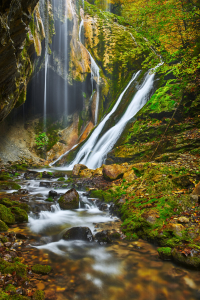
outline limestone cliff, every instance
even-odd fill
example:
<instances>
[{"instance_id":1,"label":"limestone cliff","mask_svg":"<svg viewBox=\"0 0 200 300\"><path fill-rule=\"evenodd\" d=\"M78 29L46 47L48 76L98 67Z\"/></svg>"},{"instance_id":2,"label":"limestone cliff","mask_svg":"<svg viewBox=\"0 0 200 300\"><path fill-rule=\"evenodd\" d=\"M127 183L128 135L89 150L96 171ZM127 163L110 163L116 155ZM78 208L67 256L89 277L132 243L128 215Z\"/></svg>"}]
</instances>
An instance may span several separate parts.
<instances>
[{"instance_id":1,"label":"limestone cliff","mask_svg":"<svg viewBox=\"0 0 200 300\"><path fill-rule=\"evenodd\" d=\"M26 98L26 87L32 71L33 65L33 57L36 49L37 54L40 55L41 49L40 41L44 36L43 29L38 8L33 12L39 0L18 0L20 1L3 0L0 5L0 41L1 39L0 48L0 122L4 119L16 105L18 106L24 102ZM29 25L33 19L37 20L37 28L31 29ZM37 34L33 35L33 30ZM38 35L40 35L40 40L38 36Z\"/></svg>"}]
</instances>

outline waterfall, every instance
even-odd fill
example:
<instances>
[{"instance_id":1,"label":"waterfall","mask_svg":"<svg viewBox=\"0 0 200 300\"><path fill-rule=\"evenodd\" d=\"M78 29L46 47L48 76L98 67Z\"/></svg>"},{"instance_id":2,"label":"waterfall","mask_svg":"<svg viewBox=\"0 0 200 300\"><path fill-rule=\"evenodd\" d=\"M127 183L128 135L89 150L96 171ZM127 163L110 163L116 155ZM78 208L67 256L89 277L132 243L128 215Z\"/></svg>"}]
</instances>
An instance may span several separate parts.
<instances>
[{"instance_id":1,"label":"waterfall","mask_svg":"<svg viewBox=\"0 0 200 300\"><path fill-rule=\"evenodd\" d=\"M116 110L120 103L124 95L130 86L137 77L139 75L140 71L138 71L132 78L128 85L127 86L121 94L118 99L111 111L107 114L97 127L95 129L89 138L82 147L77 154L75 159L74 160L67 168L68 169L72 169L75 164L81 163L86 164L88 163L88 158L90 161L90 157L94 148L95 148L96 143L105 125L108 120ZM89 163L88 167L90 165Z\"/></svg>"},{"instance_id":2,"label":"waterfall","mask_svg":"<svg viewBox=\"0 0 200 300\"><path fill-rule=\"evenodd\" d=\"M96 105L95 114L95 125L97 125L98 120L99 102L100 95L99 94L99 88L100 74L99 76L100 70L94 59L89 51L84 47L85 48L87 51L90 57L91 65L91 79L92 89L92 93L93 95L94 85L94 80L96 77L97 87ZM84 46L84 43L81 38L82 28L83 28L84 20L82 19L80 24L79 33L79 40L83 46Z\"/></svg>"}]
</instances>

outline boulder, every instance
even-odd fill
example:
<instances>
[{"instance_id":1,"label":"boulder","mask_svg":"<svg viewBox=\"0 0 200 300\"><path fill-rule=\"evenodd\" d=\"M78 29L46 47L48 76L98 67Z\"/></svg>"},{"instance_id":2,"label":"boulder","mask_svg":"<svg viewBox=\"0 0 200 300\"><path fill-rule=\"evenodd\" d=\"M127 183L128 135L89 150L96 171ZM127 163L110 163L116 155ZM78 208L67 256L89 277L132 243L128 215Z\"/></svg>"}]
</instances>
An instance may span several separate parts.
<instances>
[{"instance_id":1,"label":"boulder","mask_svg":"<svg viewBox=\"0 0 200 300\"><path fill-rule=\"evenodd\" d=\"M119 165L114 164L112 165L104 165L103 170L103 175L106 180L113 181L123 177L124 173L126 170L125 168Z\"/></svg>"},{"instance_id":2,"label":"boulder","mask_svg":"<svg viewBox=\"0 0 200 300\"><path fill-rule=\"evenodd\" d=\"M183 225L174 223L169 223L166 228L167 230L171 231L178 236L182 237L180 236L182 236L182 231L185 229Z\"/></svg>"},{"instance_id":3,"label":"boulder","mask_svg":"<svg viewBox=\"0 0 200 300\"><path fill-rule=\"evenodd\" d=\"M123 180L124 178L129 184L129 182L133 182L136 178L137 177L134 171L135 170L130 170L126 172L125 172L123 176Z\"/></svg>"},{"instance_id":4,"label":"boulder","mask_svg":"<svg viewBox=\"0 0 200 300\"><path fill-rule=\"evenodd\" d=\"M49 197L56 197L58 194L56 191L52 190L50 191L49 192Z\"/></svg>"},{"instance_id":5,"label":"boulder","mask_svg":"<svg viewBox=\"0 0 200 300\"><path fill-rule=\"evenodd\" d=\"M103 245L104 244L108 244L112 243L112 241L108 231L106 230L102 230L104 231L101 231L95 234L97 235L94 236L95 242L96 240L99 244Z\"/></svg>"},{"instance_id":6,"label":"boulder","mask_svg":"<svg viewBox=\"0 0 200 300\"><path fill-rule=\"evenodd\" d=\"M192 193L192 195L198 195L196 196L200 195L200 181L195 187Z\"/></svg>"},{"instance_id":7,"label":"boulder","mask_svg":"<svg viewBox=\"0 0 200 300\"><path fill-rule=\"evenodd\" d=\"M72 227L64 233L63 238L65 240L78 240L89 241L89 242L93 241L93 236L91 231L90 228L86 227Z\"/></svg>"},{"instance_id":8,"label":"boulder","mask_svg":"<svg viewBox=\"0 0 200 300\"><path fill-rule=\"evenodd\" d=\"M89 169L85 169L81 171L80 170L79 176L83 178L91 178L93 175L93 170Z\"/></svg>"},{"instance_id":9,"label":"boulder","mask_svg":"<svg viewBox=\"0 0 200 300\"><path fill-rule=\"evenodd\" d=\"M78 192L74 189L72 189L68 191L62 196L61 196L58 202L60 206L60 208L66 210L71 209L75 209L79 208L79 196Z\"/></svg>"},{"instance_id":10,"label":"boulder","mask_svg":"<svg viewBox=\"0 0 200 300\"><path fill-rule=\"evenodd\" d=\"M87 169L88 169L87 166L86 166L82 164L78 164L74 165L74 167L72 173L73 176L79 176L80 171Z\"/></svg>"}]
</instances>

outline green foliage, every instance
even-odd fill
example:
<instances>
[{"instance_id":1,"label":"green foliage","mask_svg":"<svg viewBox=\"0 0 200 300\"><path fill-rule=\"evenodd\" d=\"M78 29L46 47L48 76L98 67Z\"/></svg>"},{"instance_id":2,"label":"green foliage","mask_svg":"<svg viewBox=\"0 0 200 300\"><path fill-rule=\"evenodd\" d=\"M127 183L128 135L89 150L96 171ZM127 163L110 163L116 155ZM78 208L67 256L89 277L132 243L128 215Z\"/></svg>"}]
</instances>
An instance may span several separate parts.
<instances>
[{"instance_id":1,"label":"green foliage","mask_svg":"<svg viewBox=\"0 0 200 300\"><path fill-rule=\"evenodd\" d=\"M39 134L35 136L35 140L37 147L38 150L44 150L44 149L47 145L49 141L49 139L46 134L45 132L39 132Z\"/></svg>"}]
</instances>

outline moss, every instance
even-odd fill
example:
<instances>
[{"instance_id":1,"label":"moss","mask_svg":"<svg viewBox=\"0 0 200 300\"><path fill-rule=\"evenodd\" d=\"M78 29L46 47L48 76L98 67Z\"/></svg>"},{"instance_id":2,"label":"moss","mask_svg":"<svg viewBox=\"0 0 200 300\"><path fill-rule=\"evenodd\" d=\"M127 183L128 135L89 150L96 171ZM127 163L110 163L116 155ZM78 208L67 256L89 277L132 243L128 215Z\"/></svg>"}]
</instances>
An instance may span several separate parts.
<instances>
[{"instance_id":1,"label":"moss","mask_svg":"<svg viewBox=\"0 0 200 300\"><path fill-rule=\"evenodd\" d=\"M45 295L44 291L40 290L39 290L35 291L35 293L33 295L33 300L44 300L45 299Z\"/></svg>"},{"instance_id":2,"label":"moss","mask_svg":"<svg viewBox=\"0 0 200 300\"><path fill-rule=\"evenodd\" d=\"M30 298L28 297L16 294L17 295L11 295L13 296L9 295L10 298L8 299L13 300L30 300Z\"/></svg>"},{"instance_id":3,"label":"moss","mask_svg":"<svg viewBox=\"0 0 200 300\"><path fill-rule=\"evenodd\" d=\"M11 225L15 223L15 217L12 213L10 209L11 208L8 208L5 206L1 204L0 205L0 219L4 222L9 225Z\"/></svg>"},{"instance_id":4,"label":"moss","mask_svg":"<svg viewBox=\"0 0 200 300\"><path fill-rule=\"evenodd\" d=\"M0 289L0 299L3 300L10 300L11 298L11 296L7 294Z\"/></svg>"},{"instance_id":5,"label":"moss","mask_svg":"<svg viewBox=\"0 0 200 300\"><path fill-rule=\"evenodd\" d=\"M52 266L47 265L43 265L37 264L32 267L32 271L37 274L40 274L44 275L49 274L52 268L50 267Z\"/></svg>"},{"instance_id":6,"label":"moss","mask_svg":"<svg viewBox=\"0 0 200 300\"><path fill-rule=\"evenodd\" d=\"M0 259L0 270L2 274L13 274L11 273L16 272L16 275L19 276L20 276L25 279L28 277L26 277L27 271L27 266L19 262L10 263L10 262L5 261L2 259Z\"/></svg>"},{"instance_id":7,"label":"moss","mask_svg":"<svg viewBox=\"0 0 200 300\"><path fill-rule=\"evenodd\" d=\"M8 238L7 237L3 237L2 236L1 241L4 243L8 242Z\"/></svg>"},{"instance_id":8,"label":"moss","mask_svg":"<svg viewBox=\"0 0 200 300\"><path fill-rule=\"evenodd\" d=\"M8 226L5 224L6 223L1 220L0 221L0 232L5 231L9 230L8 229Z\"/></svg>"},{"instance_id":9,"label":"moss","mask_svg":"<svg viewBox=\"0 0 200 300\"><path fill-rule=\"evenodd\" d=\"M28 215L26 211L18 207L13 207L12 206L11 211L15 216L16 223L17 222L28 222Z\"/></svg>"},{"instance_id":10,"label":"moss","mask_svg":"<svg viewBox=\"0 0 200 300\"><path fill-rule=\"evenodd\" d=\"M5 182L0 182L0 189L5 190L18 190L22 187L21 186L13 182L9 182L3 181Z\"/></svg>"},{"instance_id":11,"label":"moss","mask_svg":"<svg viewBox=\"0 0 200 300\"><path fill-rule=\"evenodd\" d=\"M8 284L10 285L6 286L5 291L7 292L11 292L15 293L16 291L15 285L14 287L12 284Z\"/></svg>"},{"instance_id":12,"label":"moss","mask_svg":"<svg viewBox=\"0 0 200 300\"><path fill-rule=\"evenodd\" d=\"M173 249L172 252L172 256L175 261L176 262L185 266L188 266L192 268L199 269L200 267L200 256L195 256L197 255L192 256L190 255L186 256L180 251L176 249Z\"/></svg>"},{"instance_id":13,"label":"moss","mask_svg":"<svg viewBox=\"0 0 200 300\"><path fill-rule=\"evenodd\" d=\"M30 211L29 206L25 203L21 203L17 201L13 201L7 198L2 198L4 199L0 199L0 204L6 205L5 206L10 208L11 207L19 207L21 209L27 211L25 212L29 212Z\"/></svg>"},{"instance_id":14,"label":"moss","mask_svg":"<svg viewBox=\"0 0 200 300\"><path fill-rule=\"evenodd\" d=\"M50 202L54 202L53 198L52 197L48 197L45 201Z\"/></svg>"},{"instance_id":15,"label":"moss","mask_svg":"<svg viewBox=\"0 0 200 300\"><path fill-rule=\"evenodd\" d=\"M65 181L65 178L63 177L61 177L57 180L60 181Z\"/></svg>"},{"instance_id":16,"label":"moss","mask_svg":"<svg viewBox=\"0 0 200 300\"><path fill-rule=\"evenodd\" d=\"M9 174L5 173L3 174L1 174L0 177L0 181L6 181L10 179L12 179L12 178Z\"/></svg>"},{"instance_id":17,"label":"moss","mask_svg":"<svg viewBox=\"0 0 200 300\"><path fill-rule=\"evenodd\" d=\"M157 250L159 255L161 259L166 260L170 260L172 257L171 248L169 247L161 247L163 248L158 248Z\"/></svg>"},{"instance_id":18,"label":"moss","mask_svg":"<svg viewBox=\"0 0 200 300\"><path fill-rule=\"evenodd\" d=\"M101 200L105 199L103 197L103 191L101 190L93 190L91 191L90 192L90 197L93 198L97 198Z\"/></svg>"}]
</instances>

